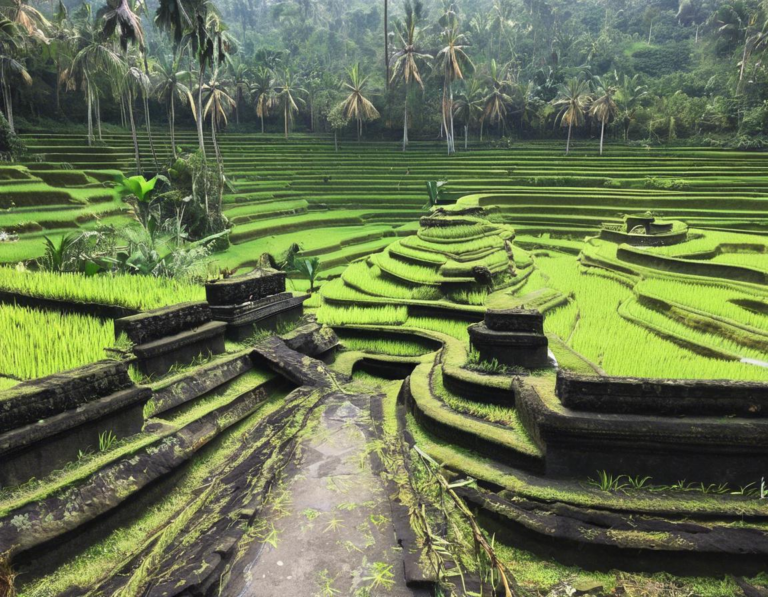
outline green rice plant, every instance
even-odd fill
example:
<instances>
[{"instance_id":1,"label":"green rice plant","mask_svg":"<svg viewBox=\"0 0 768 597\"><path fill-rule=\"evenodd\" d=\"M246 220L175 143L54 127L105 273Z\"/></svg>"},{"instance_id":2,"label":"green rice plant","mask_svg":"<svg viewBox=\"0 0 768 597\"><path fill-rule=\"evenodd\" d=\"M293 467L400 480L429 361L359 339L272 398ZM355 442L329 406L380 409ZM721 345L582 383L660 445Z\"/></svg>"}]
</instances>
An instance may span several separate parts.
<instances>
[{"instance_id":1,"label":"green rice plant","mask_svg":"<svg viewBox=\"0 0 768 597\"><path fill-rule=\"evenodd\" d=\"M430 252L442 255L453 256L463 254L479 252L496 249L503 249L505 245L504 241L499 235L490 235L468 241L456 241L449 244L443 243L434 243L414 235L405 238L399 241L400 247L406 247L421 251Z\"/></svg>"},{"instance_id":2,"label":"green rice plant","mask_svg":"<svg viewBox=\"0 0 768 597\"><path fill-rule=\"evenodd\" d=\"M401 284L382 275L380 268L376 266L370 266L364 262L357 262L346 268L341 277L347 288L337 285L332 286L328 295L330 299L334 297L340 300L354 300L358 298L362 299L369 295L374 297L387 298L421 300L439 300L443 296L438 288L427 286L417 286Z\"/></svg>"},{"instance_id":3,"label":"green rice plant","mask_svg":"<svg viewBox=\"0 0 768 597\"><path fill-rule=\"evenodd\" d=\"M0 290L42 298L120 306L140 310L157 308L181 302L205 300L205 290L201 286L170 279L145 276L109 275L87 276L75 273L63 273L20 271L10 267L0 267Z\"/></svg>"},{"instance_id":4,"label":"green rice plant","mask_svg":"<svg viewBox=\"0 0 768 597\"><path fill-rule=\"evenodd\" d=\"M768 305L764 312L749 310L739 305L751 302L768 304L765 295L760 296L749 294L743 291L737 290L725 283L700 283L687 280L676 280L672 278L646 278L636 285L635 290L639 294L657 297L721 317L735 321L757 329L768 331Z\"/></svg>"},{"instance_id":5,"label":"green rice plant","mask_svg":"<svg viewBox=\"0 0 768 597\"><path fill-rule=\"evenodd\" d=\"M435 351L424 344L418 342L401 339L395 339L371 337L351 336L342 336L342 342L344 347L349 350L396 356L421 356Z\"/></svg>"},{"instance_id":6,"label":"green rice plant","mask_svg":"<svg viewBox=\"0 0 768 597\"><path fill-rule=\"evenodd\" d=\"M484 287L477 290L470 290L464 289L449 291L446 295L447 299L456 303L463 304L480 306L485 304L489 292L487 288Z\"/></svg>"},{"instance_id":7,"label":"green rice plant","mask_svg":"<svg viewBox=\"0 0 768 597\"><path fill-rule=\"evenodd\" d=\"M408 312L405 306L360 307L354 306L350 307L325 304L318 309L316 316L318 321L330 326L355 325L402 325L408 318Z\"/></svg>"},{"instance_id":8,"label":"green rice plant","mask_svg":"<svg viewBox=\"0 0 768 597\"><path fill-rule=\"evenodd\" d=\"M749 347L718 334L698 330L688 326L659 312L644 306L636 301L631 299L622 304L622 311L643 322L648 322L653 328L657 328L669 333L673 337L682 338L702 347L713 348L740 358L748 358L760 361L768 361L768 355L762 350Z\"/></svg>"},{"instance_id":9,"label":"green rice plant","mask_svg":"<svg viewBox=\"0 0 768 597\"><path fill-rule=\"evenodd\" d=\"M381 253L371 256L370 261L372 264L377 266L388 275L401 279L408 283L417 284L434 285L439 284L442 280L442 276L433 268L407 263L391 257L387 249Z\"/></svg>"},{"instance_id":10,"label":"green rice plant","mask_svg":"<svg viewBox=\"0 0 768 597\"><path fill-rule=\"evenodd\" d=\"M26 380L48 375L88 364L105 358L104 349L114 343L114 322L83 315L60 313L10 305L0 305L0 336L3 342L3 348L0 352L0 375Z\"/></svg>"},{"instance_id":11,"label":"green rice plant","mask_svg":"<svg viewBox=\"0 0 768 597\"><path fill-rule=\"evenodd\" d=\"M473 239L481 236L493 230L490 226L483 224L446 226L423 228L419 230L418 235L421 239L437 241L452 240Z\"/></svg>"},{"instance_id":12,"label":"green rice plant","mask_svg":"<svg viewBox=\"0 0 768 597\"><path fill-rule=\"evenodd\" d=\"M597 471L597 479L588 479L588 484L599 488L600 490L608 492L615 492L620 491L630 486L628 482L621 481L626 478L626 475L621 475L615 476L606 472L605 469L601 471Z\"/></svg>"},{"instance_id":13,"label":"green rice plant","mask_svg":"<svg viewBox=\"0 0 768 597\"><path fill-rule=\"evenodd\" d=\"M406 326L444 333L460 340L468 345L469 339L469 334L467 329L470 324L466 321L427 317L407 317Z\"/></svg>"},{"instance_id":14,"label":"green rice plant","mask_svg":"<svg viewBox=\"0 0 768 597\"><path fill-rule=\"evenodd\" d=\"M110 430L103 432L99 434L99 452L105 452L111 449L118 439L116 435Z\"/></svg>"},{"instance_id":15,"label":"green rice plant","mask_svg":"<svg viewBox=\"0 0 768 597\"><path fill-rule=\"evenodd\" d=\"M596 268L583 268L570 256L537 258L537 265L548 279L548 285L572 297L572 306L562 308L570 310L545 321L545 329L566 335L563 339L568 346L602 368L609 375L673 378L762 380L768 380L768 369L738 362L702 356L661 337L645 328L623 319L618 313L619 305L634 297L633 291L613 276ZM571 327L570 322L574 321L573 309L577 309L577 322Z\"/></svg>"}]
</instances>

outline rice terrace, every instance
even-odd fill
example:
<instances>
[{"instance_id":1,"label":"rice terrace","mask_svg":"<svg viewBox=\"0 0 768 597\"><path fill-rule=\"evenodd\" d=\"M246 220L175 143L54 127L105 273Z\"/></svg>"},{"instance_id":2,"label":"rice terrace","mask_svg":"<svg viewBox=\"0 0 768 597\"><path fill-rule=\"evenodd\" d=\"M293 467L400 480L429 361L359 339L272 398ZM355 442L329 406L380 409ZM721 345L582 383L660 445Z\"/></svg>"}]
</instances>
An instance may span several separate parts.
<instances>
[{"instance_id":1,"label":"rice terrace","mask_svg":"<svg viewBox=\"0 0 768 597\"><path fill-rule=\"evenodd\" d=\"M755 0L136 0L0 0L0 597L575 597L768 597L768 3Z\"/></svg>"}]
</instances>

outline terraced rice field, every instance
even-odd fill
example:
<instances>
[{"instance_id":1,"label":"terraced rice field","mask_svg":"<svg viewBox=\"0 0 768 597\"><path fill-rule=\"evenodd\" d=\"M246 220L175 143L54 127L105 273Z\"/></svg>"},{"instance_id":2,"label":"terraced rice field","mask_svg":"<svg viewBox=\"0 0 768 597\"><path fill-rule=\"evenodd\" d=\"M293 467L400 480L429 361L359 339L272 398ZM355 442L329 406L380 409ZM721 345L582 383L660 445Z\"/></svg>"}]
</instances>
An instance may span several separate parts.
<instances>
[{"instance_id":1,"label":"terraced rice field","mask_svg":"<svg viewBox=\"0 0 768 597\"><path fill-rule=\"evenodd\" d=\"M226 134L220 140L226 172L234 190L224 195L225 213L234 225L231 250L216 258L223 268L252 266L263 251L280 254L296 241L307 255L320 255L326 276L339 274L346 263L384 248L398 236L411 234L427 200L425 181L447 179L449 191L476 194L471 200L482 206L492 206L498 217L513 224L520 235L545 231L578 238L606 221L617 221L618 214L650 209L669 217L683 218L692 226L727 230L766 231L765 217L768 186L766 154L682 148L612 148L610 155L599 157L591 146L576 150L565 159L560 146L547 143L525 143L507 150L477 149L446 159L439 143L414 143L405 155L390 142L344 142L336 153L330 138L295 135L288 143L278 136ZM0 250L0 261L9 262L40 256L43 234L60 235L74 227L89 229L98 222L120 224L127 218L125 207L101 184L121 171L130 172L135 168L130 137L123 134L106 134L103 147L88 147L80 135L36 134L24 138L37 161L27 164L31 172L11 172L3 185L26 188L30 193L19 194L14 208L0 216L0 230L21 232L21 240ZM161 160L167 157L170 148L164 135L155 140ZM141 139L144 169L153 170L146 138ZM181 147L195 148L194 133L179 133Z\"/></svg>"}]
</instances>

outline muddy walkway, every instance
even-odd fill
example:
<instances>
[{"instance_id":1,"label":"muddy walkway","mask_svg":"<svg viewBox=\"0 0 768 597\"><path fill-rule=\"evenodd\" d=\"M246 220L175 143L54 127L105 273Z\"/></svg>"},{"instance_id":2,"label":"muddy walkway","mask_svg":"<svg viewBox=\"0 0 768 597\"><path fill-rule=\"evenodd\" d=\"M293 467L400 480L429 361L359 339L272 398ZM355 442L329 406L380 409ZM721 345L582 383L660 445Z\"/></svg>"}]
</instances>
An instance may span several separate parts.
<instances>
[{"instance_id":1,"label":"muddy walkway","mask_svg":"<svg viewBox=\"0 0 768 597\"><path fill-rule=\"evenodd\" d=\"M406 587L403 571L402 551L397 542L392 524L390 503L381 479L373 470L369 456L376 443L371 430L370 403L382 397L333 391L327 394L314 427L299 444L296 457L286 470L281 485L275 490L271 505L263 518L269 521L260 531L260 540L252 544L232 569L226 595L247 597L275 597L289 595L332 597L390 595L394 597L422 595Z\"/></svg>"}]
</instances>

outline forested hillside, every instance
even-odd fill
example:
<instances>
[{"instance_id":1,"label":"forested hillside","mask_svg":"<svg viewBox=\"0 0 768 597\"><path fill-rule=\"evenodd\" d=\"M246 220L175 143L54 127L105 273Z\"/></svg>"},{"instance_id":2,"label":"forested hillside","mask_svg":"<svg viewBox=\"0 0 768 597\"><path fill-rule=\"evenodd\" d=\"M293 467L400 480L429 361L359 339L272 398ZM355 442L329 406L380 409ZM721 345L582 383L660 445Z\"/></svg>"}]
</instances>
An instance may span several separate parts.
<instances>
[{"instance_id":1,"label":"forested hillside","mask_svg":"<svg viewBox=\"0 0 768 597\"><path fill-rule=\"evenodd\" d=\"M217 130L258 131L340 131L349 136L445 138L451 152L464 136L489 139L599 137L604 127L606 139L648 143L688 140L745 147L762 147L767 118L765 53L768 48L767 7L756 0L647 0L403 0L350 1L326 0L111 1L102 2L4 0L1 34L3 110L12 127L28 131L49 119L89 127L89 135L97 139L104 124L147 124L194 127L193 105L199 103L209 123L214 114Z\"/></svg>"}]
</instances>

